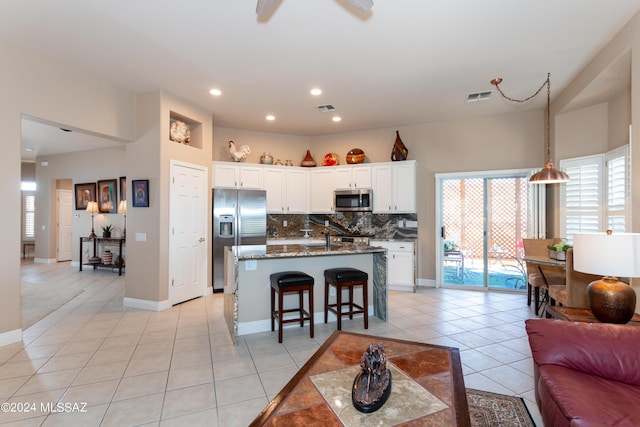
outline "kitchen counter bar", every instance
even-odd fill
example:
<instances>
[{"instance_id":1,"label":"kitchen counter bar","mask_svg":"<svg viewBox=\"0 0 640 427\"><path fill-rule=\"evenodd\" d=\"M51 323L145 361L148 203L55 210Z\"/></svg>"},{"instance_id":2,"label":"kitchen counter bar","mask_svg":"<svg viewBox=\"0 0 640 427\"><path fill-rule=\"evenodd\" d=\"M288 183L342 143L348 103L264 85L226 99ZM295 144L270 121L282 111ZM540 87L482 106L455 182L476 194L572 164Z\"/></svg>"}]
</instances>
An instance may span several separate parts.
<instances>
[{"instance_id":1,"label":"kitchen counter bar","mask_svg":"<svg viewBox=\"0 0 640 427\"><path fill-rule=\"evenodd\" d=\"M238 336L257 332L270 331L270 274L281 271L299 270L314 277L314 315L315 323L324 323L324 270L329 268L352 267L365 271L369 274L369 299L372 303L369 308L370 314L387 321L386 248L371 246L333 245L329 248L319 244L299 245L279 245L226 247L225 254L224 308L226 322L235 343ZM298 297L294 295L285 295L285 307L296 306ZM336 317L330 312L330 321ZM362 303L361 299L355 298L356 303Z\"/></svg>"}]
</instances>

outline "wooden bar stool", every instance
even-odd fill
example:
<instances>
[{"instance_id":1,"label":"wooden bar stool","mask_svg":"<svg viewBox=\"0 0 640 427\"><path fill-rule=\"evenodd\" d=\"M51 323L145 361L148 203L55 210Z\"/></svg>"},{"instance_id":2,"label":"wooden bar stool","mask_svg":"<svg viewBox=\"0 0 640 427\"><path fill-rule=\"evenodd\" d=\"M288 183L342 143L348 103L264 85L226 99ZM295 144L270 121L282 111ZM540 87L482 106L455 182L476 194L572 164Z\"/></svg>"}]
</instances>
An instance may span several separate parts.
<instances>
[{"instance_id":1,"label":"wooden bar stool","mask_svg":"<svg viewBox=\"0 0 640 427\"><path fill-rule=\"evenodd\" d=\"M300 271L286 271L277 273L270 274L271 290L271 330L274 331L275 327L274 321L278 319L278 342L282 344L282 332L284 323L300 322L300 326L303 327L305 319L310 321L310 337L314 338L313 305L313 294L314 278ZM299 296L299 307L290 309L283 309L283 294L293 292L297 292ZM304 291L308 291L309 305L309 311L304 310L303 299L303 295ZM300 316L292 318L283 319L283 314L292 312L298 312ZM275 304L275 294L278 293L278 305L276 311Z\"/></svg>"},{"instance_id":2,"label":"wooden bar stool","mask_svg":"<svg viewBox=\"0 0 640 427\"><path fill-rule=\"evenodd\" d=\"M337 329L341 331L341 322L342 316L348 315L351 320L354 314L364 313L364 328L368 330L368 274L360 270L353 268L346 267L340 268L328 269L324 271L325 282L324 315L324 323L328 323L328 312L331 311L335 313L337 317ZM363 296L363 302L362 306L355 304L353 298L353 288L356 286L362 286ZM336 287L336 304L329 304L329 292L330 286ZM348 288L348 301L342 302L342 292L343 288ZM348 306L347 312L342 310L342 306Z\"/></svg>"}]
</instances>

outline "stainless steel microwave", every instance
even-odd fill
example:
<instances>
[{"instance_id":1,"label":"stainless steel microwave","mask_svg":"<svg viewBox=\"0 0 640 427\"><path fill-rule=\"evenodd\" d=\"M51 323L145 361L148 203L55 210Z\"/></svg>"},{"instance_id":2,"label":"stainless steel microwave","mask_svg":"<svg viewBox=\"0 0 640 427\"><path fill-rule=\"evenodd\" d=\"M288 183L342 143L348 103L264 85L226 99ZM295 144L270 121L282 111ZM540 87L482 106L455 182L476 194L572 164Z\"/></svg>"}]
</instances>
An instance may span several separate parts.
<instances>
[{"instance_id":1,"label":"stainless steel microwave","mask_svg":"<svg viewBox=\"0 0 640 427\"><path fill-rule=\"evenodd\" d=\"M372 212L372 204L373 200L372 189L358 189L356 190L338 190L334 191L334 211L339 212Z\"/></svg>"}]
</instances>

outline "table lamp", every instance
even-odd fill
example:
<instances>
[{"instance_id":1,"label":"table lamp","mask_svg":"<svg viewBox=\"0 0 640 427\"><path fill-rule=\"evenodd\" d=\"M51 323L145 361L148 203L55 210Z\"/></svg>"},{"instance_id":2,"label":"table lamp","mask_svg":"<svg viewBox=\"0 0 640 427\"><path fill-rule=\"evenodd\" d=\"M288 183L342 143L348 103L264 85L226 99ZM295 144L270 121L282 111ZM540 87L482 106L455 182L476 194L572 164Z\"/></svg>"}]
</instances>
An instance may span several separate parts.
<instances>
[{"instance_id":1,"label":"table lamp","mask_svg":"<svg viewBox=\"0 0 640 427\"><path fill-rule=\"evenodd\" d=\"M89 236L91 238L95 238L97 237L94 230L94 217L95 213L99 212L98 205L96 201L89 201L87 205L86 211L91 213L91 217L92 225L91 232Z\"/></svg>"},{"instance_id":2,"label":"table lamp","mask_svg":"<svg viewBox=\"0 0 640 427\"><path fill-rule=\"evenodd\" d=\"M123 229L122 238L126 239L126 217L127 205L126 200L121 200L118 207L118 213L122 213L124 217L124 225Z\"/></svg>"},{"instance_id":3,"label":"table lamp","mask_svg":"<svg viewBox=\"0 0 640 427\"><path fill-rule=\"evenodd\" d=\"M618 277L640 277L640 233L614 233L609 229L606 233L578 233L573 236L574 248L574 267L577 271L604 276L601 280L597 280L590 283L587 288L587 296L590 308L594 316L601 322L622 324L628 322L633 317L636 304L636 294L631 286L618 280Z\"/></svg>"}]
</instances>

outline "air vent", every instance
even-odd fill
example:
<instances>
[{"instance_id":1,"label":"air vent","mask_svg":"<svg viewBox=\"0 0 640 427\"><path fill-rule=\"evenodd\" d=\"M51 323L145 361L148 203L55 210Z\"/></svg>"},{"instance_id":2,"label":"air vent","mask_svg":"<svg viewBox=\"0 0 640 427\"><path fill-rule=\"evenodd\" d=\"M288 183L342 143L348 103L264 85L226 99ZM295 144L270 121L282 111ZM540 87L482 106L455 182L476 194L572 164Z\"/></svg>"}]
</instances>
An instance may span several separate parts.
<instances>
[{"instance_id":1,"label":"air vent","mask_svg":"<svg viewBox=\"0 0 640 427\"><path fill-rule=\"evenodd\" d=\"M481 91L483 92L468 93L466 97L466 101L470 103L473 102L484 101L490 99L491 95L492 95L492 91Z\"/></svg>"},{"instance_id":2,"label":"air vent","mask_svg":"<svg viewBox=\"0 0 640 427\"><path fill-rule=\"evenodd\" d=\"M330 112L335 111L335 107L333 105L329 104L325 105L323 105L317 106L318 110L322 112Z\"/></svg>"}]
</instances>

